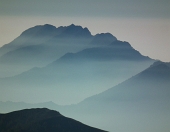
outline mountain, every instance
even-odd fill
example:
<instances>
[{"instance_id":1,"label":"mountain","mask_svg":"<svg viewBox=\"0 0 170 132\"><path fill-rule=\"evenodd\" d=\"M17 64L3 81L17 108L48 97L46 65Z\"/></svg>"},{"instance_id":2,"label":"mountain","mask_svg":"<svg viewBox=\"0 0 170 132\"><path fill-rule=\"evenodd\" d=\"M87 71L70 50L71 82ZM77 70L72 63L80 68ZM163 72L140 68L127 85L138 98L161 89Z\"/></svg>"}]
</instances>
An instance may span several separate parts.
<instances>
[{"instance_id":1,"label":"mountain","mask_svg":"<svg viewBox=\"0 0 170 132\"><path fill-rule=\"evenodd\" d=\"M9 132L13 131L18 132L31 132L29 131L36 132L55 132L57 131L64 132L104 132L103 130L97 129L83 124L77 121L70 118L65 117L58 112L56 111L51 110L44 108L40 108L42 109L26 109L5 114L0 114L0 131L3 132Z\"/></svg>"},{"instance_id":2,"label":"mountain","mask_svg":"<svg viewBox=\"0 0 170 132\"><path fill-rule=\"evenodd\" d=\"M142 55L137 51L131 47L129 43L116 40L115 41L107 45L100 46L91 48L87 48L78 52L74 53L68 53L44 67L42 68L34 68L21 74L12 77L4 78L0 79L1 89L2 92L0 98L3 101L9 100L18 102L22 101L29 102L33 103L40 102L54 101L55 103L64 105L77 103L88 97L93 95L104 91L110 87L118 84L132 76L140 72L145 69L155 61L154 60ZM40 95L37 98L37 92ZM33 98L29 98L30 95ZM80 92L83 91L83 94Z\"/></svg>"},{"instance_id":3,"label":"mountain","mask_svg":"<svg viewBox=\"0 0 170 132\"><path fill-rule=\"evenodd\" d=\"M170 90L169 88L170 84L169 79L170 81L170 67L164 63L163 62L155 66L156 63L152 65L148 68L142 72L136 75L120 84L100 94L99 94L87 99L88 100L84 100L85 103L87 101L92 102L89 100L95 100L101 102L99 103L107 101L108 103L114 101L140 101L145 100L150 101L148 100L154 101L157 99L166 99L170 100L169 96L170 94Z\"/></svg>"},{"instance_id":4,"label":"mountain","mask_svg":"<svg viewBox=\"0 0 170 132\"><path fill-rule=\"evenodd\" d=\"M75 37L79 38L80 36L84 38L85 37L92 37L91 33L90 32L87 28L83 28L80 26L76 26L73 24L69 26L64 26L66 27L61 26L57 28L55 26L47 24L43 25L39 25L34 27L32 27L24 31L20 36L15 39L10 43L5 45L0 48L0 56L1 56L9 52L9 51L13 51L20 48L27 46L34 45L43 44L41 43L47 42L50 40L59 37L57 38L64 37Z\"/></svg>"},{"instance_id":5,"label":"mountain","mask_svg":"<svg viewBox=\"0 0 170 132\"><path fill-rule=\"evenodd\" d=\"M22 102L16 102L8 101L4 102L0 101L0 113L10 113L8 112L16 111L24 109L39 108L47 108L53 110L59 110L59 111L63 109L64 109L65 106L58 105L51 101L40 103L34 103L34 104Z\"/></svg>"},{"instance_id":6,"label":"mountain","mask_svg":"<svg viewBox=\"0 0 170 132\"><path fill-rule=\"evenodd\" d=\"M57 59L63 55L68 52L76 52L83 49L87 47L90 47L89 44L93 37L90 32L87 28L82 28L81 26L69 25L71 26L62 27L62 26L57 28L51 25L47 24L39 26L37 26L30 28L23 32L20 36L10 43L5 45L4 46L0 48L0 73L1 73L0 77L4 77L11 76L21 73L34 67L41 67L46 65ZM8 66L8 70L6 70L7 68Z\"/></svg>"},{"instance_id":7,"label":"mountain","mask_svg":"<svg viewBox=\"0 0 170 132\"><path fill-rule=\"evenodd\" d=\"M88 38L92 37L92 36L90 32L87 28L82 28L81 26L77 26L73 24L72 24L65 29L67 30L63 30L65 31L58 36L61 37L76 37L77 39L82 38Z\"/></svg>"},{"instance_id":8,"label":"mountain","mask_svg":"<svg viewBox=\"0 0 170 132\"><path fill-rule=\"evenodd\" d=\"M15 110L16 106L19 109L24 107L29 108L38 107L42 108L44 106L49 107L47 108L59 110L67 116L75 119L85 123L89 125L104 129L104 130L122 132L126 131L129 132L137 132L135 131L141 132L145 131L152 132L159 132L161 131L168 132L170 129L169 125L170 121L169 111L170 109L170 90L169 88L170 84L169 79L170 81L170 63L156 62L150 66L150 67L136 75L117 85L99 94L90 97L79 103L74 105L64 106L59 106L51 102L39 104L29 105L31 104L8 102L0 103L1 112L3 110L10 111Z\"/></svg>"},{"instance_id":9,"label":"mountain","mask_svg":"<svg viewBox=\"0 0 170 132\"><path fill-rule=\"evenodd\" d=\"M72 58L72 57L80 55L79 58L81 59L85 58L89 59L102 60L100 59L107 60L124 60L126 59L131 60L145 58L147 61L147 57L142 56L139 52L132 48L129 43L125 42L119 41L116 37L109 33L105 33L97 34L93 36L88 29L83 27L72 24L68 26L61 26L57 28L52 25L46 24L44 25L40 25L30 28L25 31L18 37L10 43L5 45L0 48L0 78L9 77L14 76L31 69L35 67L44 67L49 64L65 55L66 56Z\"/></svg>"},{"instance_id":10,"label":"mountain","mask_svg":"<svg viewBox=\"0 0 170 132\"><path fill-rule=\"evenodd\" d=\"M128 42L124 42L117 40L115 40L113 41L107 45L99 47L88 48L76 53L68 53L63 56L60 60L68 60L75 61L73 60L80 61L90 60L99 61L119 61L123 60L132 61L147 61L151 60L150 58L142 55L132 47L131 46Z\"/></svg>"},{"instance_id":11,"label":"mountain","mask_svg":"<svg viewBox=\"0 0 170 132\"><path fill-rule=\"evenodd\" d=\"M94 38L91 42L92 45L97 45L95 44L100 45L102 46L103 45L109 44L117 40L117 38L111 34L109 33L102 33L100 34L96 34L94 37Z\"/></svg>"},{"instance_id":12,"label":"mountain","mask_svg":"<svg viewBox=\"0 0 170 132\"><path fill-rule=\"evenodd\" d=\"M19 48L26 46L32 45L36 45L45 41L56 35L62 33L60 32L65 29L60 29L63 27L60 27L57 29L57 28L51 25L47 24L43 25L39 25L28 29L22 33L21 34L20 36L15 39L10 43L5 45L0 48L0 56L3 56L1 55L8 53L6 52L12 51Z\"/></svg>"},{"instance_id":13,"label":"mountain","mask_svg":"<svg viewBox=\"0 0 170 132\"><path fill-rule=\"evenodd\" d=\"M168 64L162 62L157 65L157 62L145 70L121 83L116 86L105 91L101 93L88 98L78 104L74 106L70 107L69 112L62 112L66 115L92 125L98 127L96 126L101 126L101 128L111 131L124 132L124 131L129 132L137 132L135 131L141 132L145 131L152 132L157 132L161 131L168 132L170 129L169 125L170 121L170 117L169 113L170 107L170 68ZM91 118L89 121L89 114ZM95 122L97 118L99 121Z\"/></svg>"}]
</instances>

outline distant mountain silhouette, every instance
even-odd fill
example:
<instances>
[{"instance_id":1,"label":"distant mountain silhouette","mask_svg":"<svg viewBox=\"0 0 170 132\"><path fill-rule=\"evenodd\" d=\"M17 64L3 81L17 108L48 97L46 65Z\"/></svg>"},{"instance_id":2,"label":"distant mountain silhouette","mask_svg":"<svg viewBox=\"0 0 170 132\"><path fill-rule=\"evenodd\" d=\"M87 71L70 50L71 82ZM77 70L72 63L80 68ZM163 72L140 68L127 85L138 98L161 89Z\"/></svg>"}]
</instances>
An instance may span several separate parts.
<instances>
[{"instance_id":1,"label":"distant mountain silhouette","mask_svg":"<svg viewBox=\"0 0 170 132\"><path fill-rule=\"evenodd\" d=\"M98 47L88 48L76 53L69 53L65 54L62 58L59 59L62 61L66 61L71 60L69 61L74 61L74 60L79 62L80 61L90 60L99 61L115 61L119 60L134 61L144 61L151 60L150 58L142 55L137 51L131 47L131 46L128 42L124 42L116 40L115 41L109 44L110 45L101 46L103 47Z\"/></svg>"},{"instance_id":2,"label":"distant mountain silhouette","mask_svg":"<svg viewBox=\"0 0 170 132\"><path fill-rule=\"evenodd\" d=\"M118 39L111 34L109 33L100 33L102 34L97 34L95 35L93 40L92 40L91 44L97 45L101 45L101 46L105 45L110 44Z\"/></svg>"},{"instance_id":3,"label":"distant mountain silhouette","mask_svg":"<svg viewBox=\"0 0 170 132\"><path fill-rule=\"evenodd\" d=\"M88 29L73 24L69 26L61 27L63 26L57 28L51 25L45 24L47 25L35 26L25 31L16 39L0 49L0 53L6 46L11 48L4 54L0 58L0 88L3 92L0 93L0 99L4 100L8 100L4 93L7 93L13 89L13 95L8 94L12 101L19 101L34 102L35 99L45 102L51 100L57 102L55 103L64 104L77 103L85 98L104 91L109 87L114 86L123 81L149 67L155 60L142 55L127 42L123 42L119 40L110 33L103 33L92 36ZM42 95L38 99L34 90ZM83 95L79 96L80 89L84 91ZM27 98L28 95L23 97L28 92L32 98ZM42 91L50 95L48 98ZM15 96L18 92L23 94ZM62 102L58 101L62 99Z\"/></svg>"},{"instance_id":4,"label":"distant mountain silhouette","mask_svg":"<svg viewBox=\"0 0 170 132\"><path fill-rule=\"evenodd\" d=\"M71 25L66 27L62 27L62 26L57 28L51 25L47 24L45 24L45 25L33 27L23 32L20 36L10 43L5 45L4 46L0 48L0 73L1 73L0 77L4 77L11 76L21 73L34 67L41 67L46 65L57 59L63 55L68 52L76 52L85 48L90 47L89 44L93 37L90 32L87 28L83 28L80 26ZM9 67L7 71L6 72L6 67Z\"/></svg>"},{"instance_id":5,"label":"distant mountain silhouette","mask_svg":"<svg viewBox=\"0 0 170 132\"><path fill-rule=\"evenodd\" d=\"M153 96L155 98L159 95L161 95L164 99L165 95L169 96L170 92L169 85L170 87L170 81L169 83L170 77L170 67L165 64L167 63L163 63L163 62L159 64L154 66L153 65L148 68L142 72L129 79L122 83L100 94L95 96L94 97L99 99L94 99L96 100L100 100L99 102L103 100L105 100L109 101L108 99L112 99L110 101L119 100L119 99L122 100L122 99L126 101L129 99L134 99L135 102L138 99L142 99L142 96L144 100L150 98L150 100ZM93 101L93 97L91 98ZM170 101L170 98L168 98L169 99Z\"/></svg>"},{"instance_id":6,"label":"distant mountain silhouette","mask_svg":"<svg viewBox=\"0 0 170 132\"><path fill-rule=\"evenodd\" d=\"M63 100L63 103L66 104L77 103L88 97L100 92L104 91L110 87L116 85L121 82L136 74L145 69L155 61L147 57L143 56L137 51L132 48L129 43L125 42L116 41L109 45L86 49L76 53L67 54L46 66L42 68L34 68L21 74L12 77L0 79L1 89L4 93L8 93L7 91L12 88L16 91L21 91L22 88L22 94L16 96L12 95L11 98L19 98L27 93L31 94L32 98L28 98L32 103L34 99L38 99L35 92L34 94L33 89L37 91L42 95L39 100L44 102L50 100L55 101L51 98L54 98L59 104L59 100ZM42 89L48 95L49 92L53 91L48 98L43 94ZM85 91L83 95L79 96L81 90ZM7 96L2 96L0 97L6 100ZM22 101L28 102L24 99L18 99ZM18 101L18 100L13 99L11 100ZM118 44L123 46L117 46ZM86 83L86 82L88 82L88 87ZM59 94L63 92L65 94Z\"/></svg>"},{"instance_id":7,"label":"distant mountain silhouette","mask_svg":"<svg viewBox=\"0 0 170 132\"><path fill-rule=\"evenodd\" d=\"M85 37L89 38L87 37L92 37L92 36L90 32L87 28L82 28L81 26L77 26L73 24L72 24L65 29L67 30L63 30L65 31L61 33L59 37L77 37L77 39L83 37L84 38Z\"/></svg>"},{"instance_id":8,"label":"distant mountain silhouette","mask_svg":"<svg viewBox=\"0 0 170 132\"><path fill-rule=\"evenodd\" d=\"M18 37L10 43L5 45L4 46L0 48L0 56L1 56L6 53L10 51L14 51L15 50L26 46L30 46L40 44L47 43L47 45L50 41L49 40L62 37L75 37L78 39L80 36L84 38L85 37L92 37L91 33L90 32L87 28L83 28L80 26L76 26L72 24L73 25L62 27L64 26L61 26L57 28L54 26L47 24L43 25L40 25L30 28L25 31ZM56 42L57 44L57 41Z\"/></svg>"},{"instance_id":9,"label":"distant mountain silhouette","mask_svg":"<svg viewBox=\"0 0 170 132\"><path fill-rule=\"evenodd\" d=\"M51 63L66 54L69 57L76 56L76 54L73 55L72 53L76 53L81 56L78 58L83 58L101 60L120 60L125 59L132 60L136 59L146 58L137 51L132 48L129 43L125 42L118 41L116 37L109 33L105 33L97 34L93 36L88 29L83 27L72 24L68 26L61 26L57 28L54 26L47 24L41 25L30 28L25 31L18 37L10 43L5 45L0 48L0 78L13 76L19 74L28 70L35 67L43 67Z\"/></svg>"},{"instance_id":10,"label":"distant mountain silhouette","mask_svg":"<svg viewBox=\"0 0 170 132\"><path fill-rule=\"evenodd\" d=\"M12 43L7 44L0 48L0 56L1 56L6 53L10 51L12 51L25 46L34 45L41 43L48 40L49 39L55 36L60 34L64 29L64 27L61 27L57 28L51 25L45 24L46 25L37 26L30 28L25 31L18 37L11 42Z\"/></svg>"},{"instance_id":11,"label":"distant mountain silhouette","mask_svg":"<svg viewBox=\"0 0 170 132\"><path fill-rule=\"evenodd\" d=\"M83 124L73 119L62 116L59 112L51 110L44 108L40 109L27 109L13 112L5 114L0 114L0 131L3 132L13 132L11 131L18 132L54 132L58 131L63 132L105 132L102 130L100 130Z\"/></svg>"}]
</instances>

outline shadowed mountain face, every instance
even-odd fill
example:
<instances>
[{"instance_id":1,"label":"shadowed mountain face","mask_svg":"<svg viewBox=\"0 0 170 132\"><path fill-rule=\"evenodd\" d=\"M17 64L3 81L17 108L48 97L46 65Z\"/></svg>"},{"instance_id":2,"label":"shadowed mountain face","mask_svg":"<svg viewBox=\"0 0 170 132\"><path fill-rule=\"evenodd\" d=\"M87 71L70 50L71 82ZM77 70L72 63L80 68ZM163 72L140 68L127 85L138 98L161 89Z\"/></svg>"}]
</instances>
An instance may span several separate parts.
<instances>
[{"instance_id":1,"label":"shadowed mountain face","mask_svg":"<svg viewBox=\"0 0 170 132\"><path fill-rule=\"evenodd\" d=\"M27 109L13 112L5 114L0 114L0 131L3 132L13 132L11 131L18 132L54 132L58 131L63 132L105 132L102 130L100 130L83 124L77 121L70 118L66 118L56 111L51 110L44 108L40 109Z\"/></svg>"}]
</instances>

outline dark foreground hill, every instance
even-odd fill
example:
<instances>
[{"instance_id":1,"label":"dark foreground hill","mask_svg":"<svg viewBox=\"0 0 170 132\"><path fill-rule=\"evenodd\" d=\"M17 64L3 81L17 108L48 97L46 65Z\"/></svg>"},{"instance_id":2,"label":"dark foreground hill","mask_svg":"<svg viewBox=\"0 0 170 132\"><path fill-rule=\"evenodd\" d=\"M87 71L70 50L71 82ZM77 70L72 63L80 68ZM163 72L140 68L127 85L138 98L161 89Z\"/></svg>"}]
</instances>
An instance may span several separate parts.
<instances>
[{"instance_id":1,"label":"dark foreground hill","mask_svg":"<svg viewBox=\"0 0 170 132\"><path fill-rule=\"evenodd\" d=\"M73 119L62 116L59 112L51 110L44 108L40 109L27 109L13 112L6 114L0 114L0 132L105 132L102 130L100 130L83 124Z\"/></svg>"}]
</instances>

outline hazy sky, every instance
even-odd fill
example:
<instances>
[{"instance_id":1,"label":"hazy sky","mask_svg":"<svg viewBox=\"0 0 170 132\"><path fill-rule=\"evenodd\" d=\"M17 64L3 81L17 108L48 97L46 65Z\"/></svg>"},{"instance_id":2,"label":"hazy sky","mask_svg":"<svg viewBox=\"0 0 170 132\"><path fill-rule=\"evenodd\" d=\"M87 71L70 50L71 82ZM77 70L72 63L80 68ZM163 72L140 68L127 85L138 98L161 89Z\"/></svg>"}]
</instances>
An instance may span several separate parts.
<instances>
[{"instance_id":1,"label":"hazy sky","mask_svg":"<svg viewBox=\"0 0 170 132\"><path fill-rule=\"evenodd\" d=\"M80 25L89 29L93 35L97 33L106 32L110 32L120 40L124 41L128 41L132 46L143 54L150 57L155 59L159 59L163 61L170 61L170 51L169 53L170 45L170 0L33 0L0 0L0 45L8 43L18 36L25 30L31 27L36 25L40 25L48 23L57 26L67 26L73 23L77 25Z\"/></svg>"}]
</instances>

